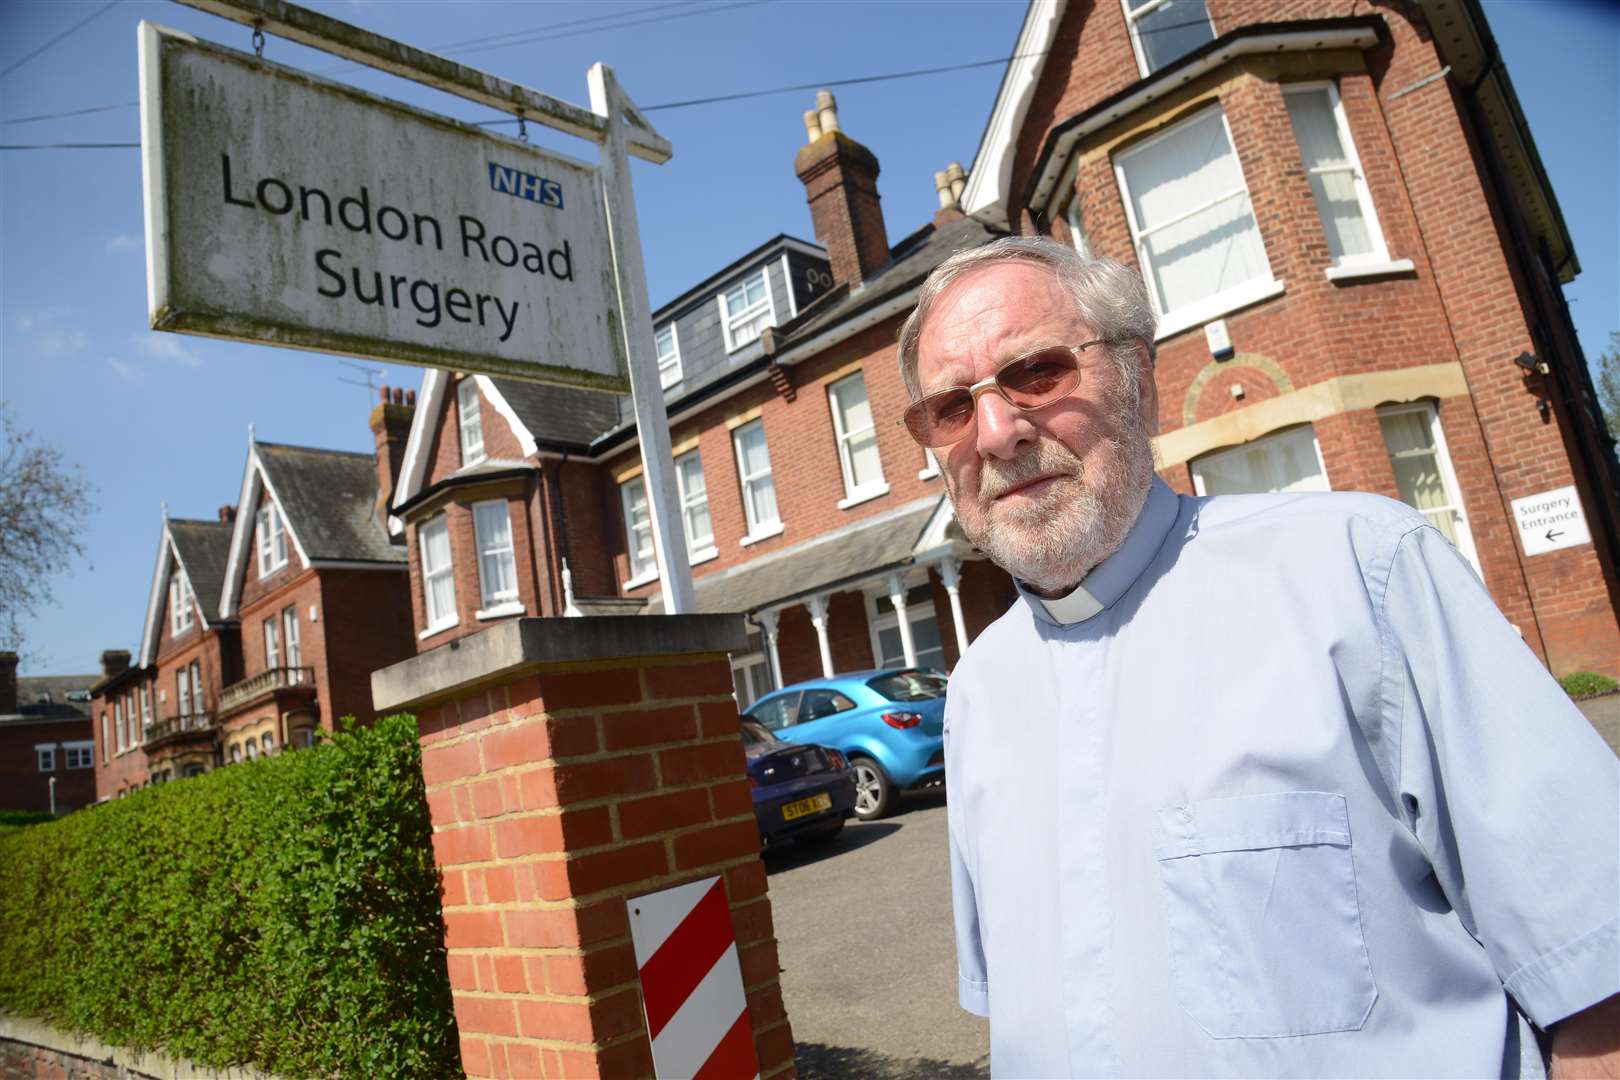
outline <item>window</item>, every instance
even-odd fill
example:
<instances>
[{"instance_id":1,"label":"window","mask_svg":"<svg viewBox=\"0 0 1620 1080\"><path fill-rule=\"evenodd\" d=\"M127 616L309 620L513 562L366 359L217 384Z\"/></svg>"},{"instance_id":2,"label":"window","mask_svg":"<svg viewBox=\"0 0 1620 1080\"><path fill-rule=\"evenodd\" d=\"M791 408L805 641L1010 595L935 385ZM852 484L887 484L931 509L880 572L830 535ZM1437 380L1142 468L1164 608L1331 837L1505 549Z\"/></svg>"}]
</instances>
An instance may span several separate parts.
<instances>
[{"instance_id":1,"label":"window","mask_svg":"<svg viewBox=\"0 0 1620 1080\"><path fill-rule=\"evenodd\" d=\"M142 724L143 728L151 726L152 721L151 696L151 686L143 685L140 689L140 703Z\"/></svg>"},{"instance_id":2,"label":"window","mask_svg":"<svg viewBox=\"0 0 1620 1080\"><path fill-rule=\"evenodd\" d=\"M1122 0L1141 75L1145 77L1214 39L1215 33L1204 0Z\"/></svg>"},{"instance_id":3,"label":"window","mask_svg":"<svg viewBox=\"0 0 1620 1080\"><path fill-rule=\"evenodd\" d=\"M179 711L179 715L183 717L191 715L191 692L188 674L184 668L176 673L176 681Z\"/></svg>"},{"instance_id":4,"label":"window","mask_svg":"<svg viewBox=\"0 0 1620 1080\"><path fill-rule=\"evenodd\" d=\"M1339 265L1388 263L1388 255L1365 180L1351 139L1338 92L1330 85L1286 89L1284 98L1334 264Z\"/></svg>"},{"instance_id":5,"label":"window","mask_svg":"<svg viewBox=\"0 0 1620 1080\"><path fill-rule=\"evenodd\" d=\"M261 735L260 741L262 753L269 755L273 749L274 745L273 734L266 732Z\"/></svg>"},{"instance_id":6,"label":"window","mask_svg":"<svg viewBox=\"0 0 1620 1080\"><path fill-rule=\"evenodd\" d=\"M689 555L694 558L712 551L714 544L712 524L709 512L705 481L699 451L694 450L675 459L678 492L681 504L683 527Z\"/></svg>"},{"instance_id":7,"label":"window","mask_svg":"<svg viewBox=\"0 0 1620 1080\"><path fill-rule=\"evenodd\" d=\"M733 352L756 340L764 328L775 324L775 315L769 292L765 267L761 268L757 273L730 289L720 297L721 323L727 352Z\"/></svg>"},{"instance_id":8,"label":"window","mask_svg":"<svg viewBox=\"0 0 1620 1080\"><path fill-rule=\"evenodd\" d=\"M144 732L139 723L136 713L136 701L133 693L126 693L124 700L124 710L130 730L130 746L140 746L144 738Z\"/></svg>"},{"instance_id":9,"label":"window","mask_svg":"<svg viewBox=\"0 0 1620 1080\"><path fill-rule=\"evenodd\" d=\"M35 746L39 773L50 773L55 771L56 749L56 744L41 744Z\"/></svg>"},{"instance_id":10,"label":"window","mask_svg":"<svg viewBox=\"0 0 1620 1080\"><path fill-rule=\"evenodd\" d=\"M731 664L734 681L734 691L738 710L747 709L753 702L773 688L770 677L768 664L763 651L763 642L759 631L749 633L748 650L745 654L731 656Z\"/></svg>"},{"instance_id":11,"label":"window","mask_svg":"<svg viewBox=\"0 0 1620 1080\"><path fill-rule=\"evenodd\" d=\"M644 478L638 477L623 484L620 489L626 527L627 549L631 581L639 584L656 576L657 570L650 516Z\"/></svg>"},{"instance_id":12,"label":"window","mask_svg":"<svg viewBox=\"0 0 1620 1080\"><path fill-rule=\"evenodd\" d=\"M1268 436L1236 448L1215 453L1192 463L1191 468L1197 495L1276 492L1327 491L1329 487L1313 428L1305 425L1283 432Z\"/></svg>"},{"instance_id":13,"label":"window","mask_svg":"<svg viewBox=\"0 0 1620 1080\"><path fill-rule=\"evenodd\" d=\"M456 601L447 515L442 514L422 526L419 535L420 554L422 565L423 584L428 630L432 631L455 625L457 621Z\"/></svg>"},{"instance_id":14,"label":"window","mask_svg":"<svg viewBox=\"0 0 1620 1080\"><path fill-rule=\"evenodd\" d=\"M482 605L486 609L494 609L503 604L517 604L518 598L514 552L508 505L504 499L476 504L473 509Z\"/></svg>"},{"instance_id":15,"label":"window","mask_svg":"<svg viewBox=\"0 0 1620 1080\"><path fill-rule=\"evenodd\" d=\"M798 693L788 693L771 700L755 708L750 714L750 718L758 722L773 732L792 725L797 721L798 703L802 695Z\"/></svg>"},{"instance_id":16,"label":"window","mask_svg":"<svg viewBox=\"0 0 1620 1080\"><path fill-rule=\"evenodd\" d=\"M682 375L676 328L673 322L656 331L655 339L656 353L661 387L666 389L681 381Z\"/></svg>"},{"instance_id":17,"label":"window","mask_svg":"<svg viewBox=\"0 0 1620 1080\"><path fill-rule=\"evenodd\" d=\"M828 390L846 494L843 506L886 491L874 425L862 374L858 372L831 385Z\"/></svg>"},{"instance_id":18,"label":"window","mask_svg":"<svg viewBox=\"0 0 1620 1080\"><path fill-rule=\"evenodd\" d=\"M196 713L202 715L206 710L200 676L200 662L195 660L190 663L189 669L193 706Z\"/></svg>"},{"instance_id":19,"label":"window","mask_svg":"<svg viewBox=\"0 0 1620 1080\"><path fill-rule=\"evenodd\" d=\"M1222 111L1215 107L1175 125L1116 157L1116 172L1138 256L1159 314L1167 316L1160 337L1272 294L1276 289L1240 166Z\"/></svg>"},{"instance_id":20,"label":"window","mask_svg":"<svg viewBox=\"0 0 1620 1080\"><path fill-rule=\"evenodd\" d=\"M250 736L245 743L245 756L248 761L256 760L258 754L258 749L256 741Z\"/></svg>"},{"instance_id":21,"label":"window","mask_svg":"<svg viewBox=\"0 0 1620 1080\"><path fill-rule=\"evenodd\" d=\"M475 379L469 376L462 379L458 385L458 423L462 465L466 466L477 464L485 459L480 407L480 397Z\"/></svg>"},{"instance_id":22,"label":"window","mask_svg":"<svg viewBox=\"0 0 1620 1080\"><path fill-rule=\"evenodd\" d=\"M768 449L761 419L736 428L733 438L749 537L770 535L782 531Z\"/></svg>"},{"instance_id":23,"label":"window","mask_svg":"<svg viewBox=\"0 0 1620 1080\"><path fill-rule=\"evenodd\" d=\"M263 621L263 629L265 664L266 671L281 667L281 652L279 644L279 630L277 618L273 616Z\"/></svg>"},{"instance_id":24,"label":"window","mask_svg":"<svg viewBox=\"0 0 1620 1080\"><path fill-rule=\"evenodd\" d=\"M109 718L104 709L100 716L102 760L102 764L106 766L110 761L111 751L110 747L111 733Z\"/></svg>"},{"instance_id":25,"label":"window","mask_svg":"<svg viewBox=\"0 0 1620 1080\"><path fill-rule=\"evenodd\" d=\"M63 743L64 757L64 766L67 770L93 768L93 743L88 742Z\"/></svg>"},{"instance_id":26,"label":"window","mask_svg":"<svg viewBox=\"0 0 1620 1080\"><path fill-rule=\"evenodd\" d=\"M182 769L182 778L190 778L202 775L206 772L205 768L199 764L188 764Z\"/></svg>"},{"instance_id":27,"label":"window","mask_svg":"<svg viewBox=\"0 0 1620 1080\"><path fill-rule=\"evenodd\" d=\"M1479 573L1479 562L1435 408L1430 402L1381 409L1378 414L1383 436L1402 500L1419 511L1463 554Z\"/></svg>"},{"instance_id":28,"label":"window","mask_svg":"<svg viewBox=\"0 0 1620 1080\"><path fill-rule=\"evenodd\" d=\"M826 689L806 690L800 709L800 722L805 723L853 709L856 705L848 697L834 690Z\"/></svg>"},{"instance_id":29,"label":"window","mask_svg":"<svg viewBox=\"0 0 1620 1080\"><path fill-rule=\"evenodd\" d=\"M128 745L128 734L125 721L121 699L114 702L114 727L116 732L117 750L121 753L125 751Z\"/></svg>"},{"instance_id":30,"label":"window","mask_svg":"<svg viewBox=\"0 0 1620 1080\"><path fill-rule=\"evenodd\" d=\"M925 583L910 588L907 592L906 618L911 632L917 667L945 670L943 643L933 604L930 586ZM871 614L871 630L877 668L901 667L907 664L899 628L899 619L892 602L887 595L873 597L873 610Z\"/></svg>"},{"instance_id":31,"label":"window","mask_svg":"<svg viewBox=\"0 0 1620 1080\"><path fill-rule=\"evenodd\" d=\"M177 568L170 581L169 588L169 601L171 617L171 633L176 636L190 629L193 624L193 607L194 595L184 571Z\"/></svg>"},{"instance_id":32,"label":"window","mask_svg":"<svg viewBox=\"0 0 1620 1080\"><path fill-rule=\"evenodd\" d=\"M281 613L285 662L289 668L301 668L301 638L296 605L288 605Z\"/></svg>"},{"instance_id":33,"label":"window","mask_svg":"<svg viewBox=\"0 0 1620 1080\"><path fill-rule=\"evenodd\" d=\"M256 515L256 530L259 577L264 577L286 565L288 561L287 541L284 519L274 501L267 501Z\"/></svg>"},{"instance_id":34,"label":"window","mask_svg":"<svg viewBox=\"0 0 1620 1080\"><path fill-rule=\"evenodd\" d=\"M242 753L240 744L233 744L230 749L230 759L231 763L239 763L242 759Z\"/></svg>"}]
</instances>

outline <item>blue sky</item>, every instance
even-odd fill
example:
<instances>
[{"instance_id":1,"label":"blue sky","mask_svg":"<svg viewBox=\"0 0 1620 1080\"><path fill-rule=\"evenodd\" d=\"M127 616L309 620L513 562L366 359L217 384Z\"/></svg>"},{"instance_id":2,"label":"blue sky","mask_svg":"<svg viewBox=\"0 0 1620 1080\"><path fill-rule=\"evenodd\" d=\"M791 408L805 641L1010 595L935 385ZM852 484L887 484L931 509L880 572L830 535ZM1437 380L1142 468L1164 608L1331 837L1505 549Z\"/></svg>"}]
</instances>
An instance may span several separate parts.
<instances>
[{"instance_id":1,"label":"blue sky","mask_svg":"<svg viewBox=\"0 0 1620 1080\"><path fill-rule=\"evenodd\" d=\"M57 605L28 624L23 673L93 671L102 648L137 648L165 500L173 516L209 518L237 497L250 423L268 441L370 451L367 416L376 394L359 385L368 374L325 356L148 331L138 151L125 149L0 152L0 392L20 422L80 466L96 490L83 537L88 557L56 582ZM1010 54L1024 10L1023 2L845 3L463 3L312 3L327 13L581 104L588 102L584 72L597 59L613 65L630 94L645 106L742 91L989 60ZM1620 319L1620 9L1597 0L1486 0L1485 5L1581 257L1583 275L1566 290L1587 355L1595 359ZM634 174L651 298L655 306L778 232L813 238L802 188L791 169L814 93L801 92L652 114L677 156L663 167L636 163ZM125 0L0 79L0 143L135 142L139 113L131 107L19 125L15 118L133 102L137 98L136 23L144 18L246 50L249 30L174 4ZM891 242L928 221L936 204L931 175L955 159L969 166L1001 75L998 67L837 90L843 128L876 152L884 168L879 184ZM102 1L0 0L0 72L98 10ZM466 119L490 119L490 112L272 38L266 56ZM419 386L421 370L362 362L389 385ZM447 48L470 39L533 30L524 43ZM584 158L592 151L573 139L538 135L534 140Z\"/></svg>"}]
</instances>

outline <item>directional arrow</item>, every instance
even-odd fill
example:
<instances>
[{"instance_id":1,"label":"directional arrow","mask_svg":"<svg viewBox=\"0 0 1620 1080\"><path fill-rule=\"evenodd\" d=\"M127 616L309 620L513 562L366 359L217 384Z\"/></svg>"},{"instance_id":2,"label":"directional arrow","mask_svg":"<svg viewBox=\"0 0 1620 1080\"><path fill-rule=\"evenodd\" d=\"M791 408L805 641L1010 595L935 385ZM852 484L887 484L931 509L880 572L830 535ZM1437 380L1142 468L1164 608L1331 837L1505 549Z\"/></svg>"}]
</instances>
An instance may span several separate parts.
<instances>
[{"instance_id":1,"label":"directional arrow","mask_svg":"<svg viewBox=\"0 0 1620 1080\"><path fill-rule=\"evenodd\" d=\"M1564 535L1564 531L1560 530L1549 529L1544 538L1549 542L1553 542L1559 537Z\"/></svg>"}]
</instances>

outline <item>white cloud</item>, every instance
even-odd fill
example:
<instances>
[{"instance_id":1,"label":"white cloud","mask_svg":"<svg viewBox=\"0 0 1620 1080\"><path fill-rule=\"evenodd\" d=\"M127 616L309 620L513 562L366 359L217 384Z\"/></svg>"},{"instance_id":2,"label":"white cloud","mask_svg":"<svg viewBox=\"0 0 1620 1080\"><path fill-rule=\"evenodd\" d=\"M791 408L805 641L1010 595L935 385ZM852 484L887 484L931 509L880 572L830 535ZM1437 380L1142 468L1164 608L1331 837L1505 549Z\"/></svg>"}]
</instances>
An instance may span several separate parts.
<instances>
[{"instance_id":1,"label":"white cloud","mask_svg":"<svg viewBox=\"0 0 1620 1080\"><path fill-rule=\"evenodd\" d=\"M110 238L105 245L108 252L125 250L140 249L144 246L144 238L137 234L119 234Z\"/></svg>"},{"instance_id":2,"label":"white cloud","mask_svg":"<svg viewBox=\"0 0 1620 1080\"><path fill-rule=\"evenodd\" d=\"M106 361L109 368L126 381L136 381L139 377L139 373L135 366L121 359L114 357L108 357Z\"/></svg>"},{"instance_id":3,"label":"white cloud","mask_svg":"<svg viewBox=\"0 0 1620 1080\"><path fill-rule=\"evenodd\" d=\"M203 358L190 350L184 341L176 335L162 332L152 332L134 337L134 342L141 352L153 359L177 364L181 366L194 368L202 366Z\"/></svg>"},{"instance_id":4,"label":"white cloud","mask_svg":"<svg viewBox=\"0 0 1620 1080\"><path fill-rule=\"evenodd\" d=\"M88 333L72 324L75 322L73 309L63 306L55 306L16 316L16 326L25 334L25 348L40 355L57 356L82 351L88 343Z\"/></svg>"}]
</instances>

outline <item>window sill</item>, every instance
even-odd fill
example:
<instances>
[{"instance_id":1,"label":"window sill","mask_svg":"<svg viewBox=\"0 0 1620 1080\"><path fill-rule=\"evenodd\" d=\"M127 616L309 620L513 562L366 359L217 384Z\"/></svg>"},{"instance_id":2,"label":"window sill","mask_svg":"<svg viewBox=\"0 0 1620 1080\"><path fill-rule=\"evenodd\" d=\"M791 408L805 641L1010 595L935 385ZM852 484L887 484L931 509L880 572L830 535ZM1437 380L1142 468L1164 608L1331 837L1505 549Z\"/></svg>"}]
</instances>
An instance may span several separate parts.
<instances>
[{"instance_id":1,"label":"window sill","mask_svg":"<svg viewBox=\"0 0 1620 1080\"><path fill-rule=\"evenodd\" d=\"M1415 264L1409 258L1389 261L1332 266L1325 269L1325 277L1332 282L1352 281L1357 279L1383 277L1399 275L1416 275Z\"/></svg>"},{"instance_id":2,"label":"window sill","mask_svg":"<svg viewBox=\"0 0 1620 1080\"><path fill-rule=\"evenodd\" d=\"M927 481L936 478L940 475L940 471L936 462L918 472L917 477L918 481Z\"/></svg>"},{"instance_id":3,"label":"window sill","mask_svg":"<svg viewBox=\"0 0 1620 1080\"><path fill-rule=\"evenodd\" d=\"M419 640L425 640L429 638L459 625L459 616L457 618L431 626L418 634Z\"/></svg>"},{"instance_id":4,"label":"window sill","mask_svg":"<svg viewBox=\"0 0 1620 1080\"><path fill-rule=\"evenodd\" d=\"M689 555L688 566L697 566L719 557L719 549L711 543L711 545Z\"/></svg>"},{"instance_id":5,"label":"window sill","mask_svg":"<svg viewBox=\"0 0 1620 1080\"><path fill-rule=\"evenodd\" d=\"M758 531L749 534L740 540L739 546L746 547L780 535L784 532L784 524L779 520L767 525Z\"/></svg>"},{"instance_id":6,"label":"window sill","mask_svg":"<svg viewBox=\"0 0 1620 1080\"><path fill-rule=\"evenodd\" d=\"M474 614L478 620L483 621L515 615L523 615L526 610L524 605L519 601L514 600L500 603L486 609L480 609Z\"/></svg>"},{"instance_id":7,"label":"window sill","mask_svg":"<svg viewBox=\"0 0 1620 1080\"><path fill-rule=\"evenodd\" d=\"M1160 342L1169 337L1226 315L1247 306L1282 295L1285 291L1285 282L1268 278L1247 283L1170 313L1161 318L1155 341Z\"/></svg>"},{"instance_id":8,"label":"window sill","mask_svg":"<svg viewBox=\"0 0 1620 1080\"><path fill-rule=\"evenodd\" d=\"M885 483L864 489L858 489L837 503L837 509L845 510L888 494L891 488Z\"/></svg>"},{"instance_id":9,"label":"window sill","mask_svg":"<svg viewBox=\"0 0 1620 1080\"><path fill-rule=\"evenodd\" d=\"M636 576L621 582L621 590L628 591L638 588L658 580L659 574L656 566Z\"/></svg>"}]
</instances>

